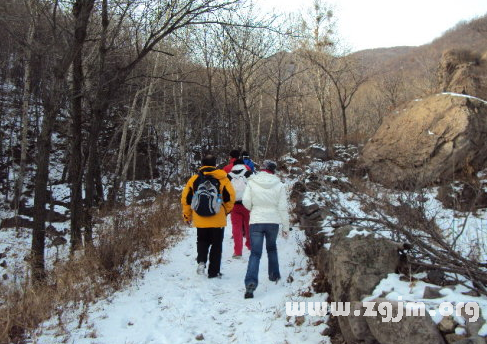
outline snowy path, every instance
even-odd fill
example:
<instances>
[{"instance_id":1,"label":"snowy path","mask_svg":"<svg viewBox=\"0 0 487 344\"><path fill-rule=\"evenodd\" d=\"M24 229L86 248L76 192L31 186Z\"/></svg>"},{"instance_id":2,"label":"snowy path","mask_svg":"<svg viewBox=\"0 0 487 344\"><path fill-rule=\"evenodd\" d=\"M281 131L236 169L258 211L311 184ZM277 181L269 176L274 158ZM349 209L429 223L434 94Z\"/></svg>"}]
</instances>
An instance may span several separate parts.
<instances>
[{"instance_id":1,"label":"snowy path","mask_svg":"<svg viewBox=\"0 0 487 344\"><path fill-rule=\"evenodd\" d=\"M286 319L286 301L324 301L324 295L314 295L310 299L299 296L300 292L310 290L313 274L306 270L307 260L299 244L304 238L304 233L294 230L286 241L279 235L278 250L282 280L277 284L267 280L267 257L264 250L259 273L259 286L253 299L244 300L244 279L249 251L244 249L243 259L232 259L233 245L230 225L225 230L225 236L221 271L224 276L220 279L212 279L196 274L196 228L188 229L185 237L164 255L166 263L152 268L143 279L126 290L116 293L109 301L103 300L92 306L87 321L78 329L76 316L65 326L69 336L56 337L53 330L45 330L56 323L45 324L43 333L36 343L59 343L63 338L68 343L126 344L161 343L246 343L328 343L328 339L320 334L326 327L318 317L307 317L301 326L295 325L294 318ZM286 281L291 274L293 283Z\"/></svg>"}]
</instances>

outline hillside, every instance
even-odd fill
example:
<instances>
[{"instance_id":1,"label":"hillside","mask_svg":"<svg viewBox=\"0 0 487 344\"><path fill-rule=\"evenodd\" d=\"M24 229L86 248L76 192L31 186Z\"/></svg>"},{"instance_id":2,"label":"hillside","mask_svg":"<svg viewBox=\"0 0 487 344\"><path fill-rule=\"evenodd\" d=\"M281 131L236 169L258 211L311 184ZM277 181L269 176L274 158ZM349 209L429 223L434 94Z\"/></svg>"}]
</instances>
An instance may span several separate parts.
<instances>
[{"instance_id":1,"label":"hillside","mask_svg":"<svg viewBox=\"0 0 487 344\"><path fill-rule=\"evenodd\" d=\"M430 43L417 47L398 47L371 49L356 52L352 54L363 63L367 70L379 73L402 69L408 73L413 73L421 68L421 64L426 61L437 62L444 51L450 49L466 49L481 52L487 51L487 15L485 15L469 22L461 22Z\"/></svg>"}]
</instances>

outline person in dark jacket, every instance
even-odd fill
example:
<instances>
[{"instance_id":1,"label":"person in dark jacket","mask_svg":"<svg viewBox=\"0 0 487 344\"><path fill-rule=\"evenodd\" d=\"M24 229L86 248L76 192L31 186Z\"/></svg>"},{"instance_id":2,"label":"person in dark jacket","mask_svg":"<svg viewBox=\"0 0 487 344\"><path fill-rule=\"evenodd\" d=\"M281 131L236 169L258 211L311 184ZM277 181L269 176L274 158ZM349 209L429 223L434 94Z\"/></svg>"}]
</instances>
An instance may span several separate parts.
<instances>
[{"instance_id":1,"label":"person in dark jacket","mask_svg":"<svg viewBox=\"0 0 487 344\"><path fill-rule=\"evenodd\" d=\"M234 165L235 161L236 160L240 158L240 150L232 150L229 154L230 159L229 162L223 169L225 172L230 173ZM246 166L246 170L250 170L250 167Z\"/></svg>"}]
</instances>

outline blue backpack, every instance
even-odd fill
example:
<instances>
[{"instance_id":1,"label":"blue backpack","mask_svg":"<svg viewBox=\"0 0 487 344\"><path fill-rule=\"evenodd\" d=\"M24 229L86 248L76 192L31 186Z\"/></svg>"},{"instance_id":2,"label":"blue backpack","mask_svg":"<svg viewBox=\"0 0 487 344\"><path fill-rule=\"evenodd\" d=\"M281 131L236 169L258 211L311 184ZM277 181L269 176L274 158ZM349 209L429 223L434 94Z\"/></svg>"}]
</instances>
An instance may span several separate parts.
<instances>
[{"instance_id":1,"label":"blue backpack","mask_svg":"<svg viewBox=\"0 0 487 344\"><path fill-rule=\"evenodd\" d=\"M198 215L203 216L212 216L216 214L220 211L221 207L222 200L220 192L220 184L219 180L211 176L204 175L202 172L198 172L199 176L198 177L193 184L193 187L195 191L191 203L191 207Z\"/></svg>"}]
</instances>

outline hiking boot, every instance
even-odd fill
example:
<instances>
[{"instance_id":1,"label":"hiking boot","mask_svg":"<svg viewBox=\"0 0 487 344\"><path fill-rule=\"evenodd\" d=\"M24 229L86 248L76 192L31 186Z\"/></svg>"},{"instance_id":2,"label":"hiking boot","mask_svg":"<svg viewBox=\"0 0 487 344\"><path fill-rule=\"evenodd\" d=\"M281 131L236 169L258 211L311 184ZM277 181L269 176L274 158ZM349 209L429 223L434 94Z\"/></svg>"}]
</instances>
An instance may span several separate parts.
<instances>
[{"instance_id":1,"label":"hiking boot","mask_svg":"<svg viewBox=\"0 0 487 344\"><path fill-rule=\"evenodd\" d=\"M252 298L254 297L253 293L256 288L255 289L255 285L251 284L249 284L246 288L246 293L245 291L244 298L247 299Z\"/></svg>"},{"instance_id":2,"label":"hiking boot","mask_svg":"<svg viewBox=\"0 0 487 344\"><path fill-rule=\"evenodd\" d=\"M208 275L208 278L217 278L221 279L223 274L219 272L220 273L218 273L215 275Z\"/></svg>"},{"instance_id":3,"label":"hiking boot","mask_svg":"<svg viewBox=\"0 0 487 344\"><path fill-rule=\"evenodd\" d=\"M201 262L198 264L197 273L197 274L202 275L205 273L206 265L205 263Z\"/></svg>"},{"instance_id":4,"label":"hiking boot","mask_svg":"<svg viewBox=\"0 0 487 344\"><path fill-rule=\"evenodd\" d=\"M242 255L233 254L232 258L237 259L238 259L242 258Z\"/></svg>"},{"instance_id":5,"label":"hiking boot","mask_svg":"<svg viewBox=\"0 0 487 344\"><path fill-rule=\"evenodd\" d=\"M280 279L280 275L279 277L269 277L269 280L276 283L277 284Z\"/></svg>"}]
</instances>

